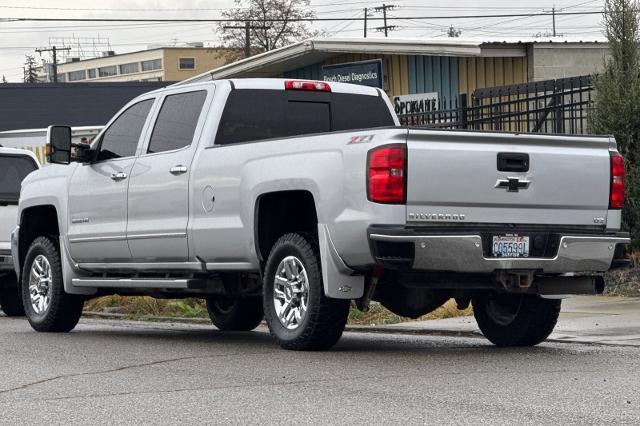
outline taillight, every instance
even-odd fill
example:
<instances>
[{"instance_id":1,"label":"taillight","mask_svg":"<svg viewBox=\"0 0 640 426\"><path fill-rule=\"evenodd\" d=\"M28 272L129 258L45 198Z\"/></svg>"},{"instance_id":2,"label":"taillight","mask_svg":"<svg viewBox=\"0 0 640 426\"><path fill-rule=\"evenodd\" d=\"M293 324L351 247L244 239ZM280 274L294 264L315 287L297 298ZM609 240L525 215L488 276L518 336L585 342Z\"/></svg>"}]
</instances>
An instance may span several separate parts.
<instances>
[{"instance_id":1,"label":"taillight","mask_svg":"<svg viewBox=\"0 0 640 426\"><path fill-rule=\"evenodd\" d=\"M331 88L328 83L325 82L313 81L286 80L285 83L285 90L299 90L312 91L331 92Z\"/></svg>"},{"instance_id":2,"label":"taillight","mask_svg":"<svg viewBox=\"0 0 640 426\"><path fill-rule=\"evenodd\" d=\"M625 175L625 171L624 158L618 153L611 153L610 160L611 167L610 190L610 198L609 209L620 209L623 207L625 200L625 185L624 181Z\"/></svg>"},{"instance_id":3,"label":"taillight","mask_svg":"<svg viewBox=\"0 0 640 426\"><path fill-rule=\"evenodd\" d=\"M368 155L368 199L374 202L392 204L401 204L405 203L406 197L406 151L404 145L386 145L371 150Z\"/></svg>"}]
</instances>

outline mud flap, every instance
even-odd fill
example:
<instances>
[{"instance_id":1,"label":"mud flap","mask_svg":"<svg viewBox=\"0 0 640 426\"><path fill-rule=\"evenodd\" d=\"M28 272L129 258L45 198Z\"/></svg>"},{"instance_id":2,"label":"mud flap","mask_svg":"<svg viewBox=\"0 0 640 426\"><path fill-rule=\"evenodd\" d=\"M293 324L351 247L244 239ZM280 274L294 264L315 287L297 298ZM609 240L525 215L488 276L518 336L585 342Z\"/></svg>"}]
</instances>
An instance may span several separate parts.
<instances>
[{"instance_id":1,"label":"mud flap","mask_svg":"<svg viewBox=\"0 0 640 426\"><path fill-rule=\"evenodd\" d=\"M364 277L351 275L355 272L349 268L340 257L331 239L328 228L325 224L318 224L318 233L320 254L325 295L330 298L347 299L357 299L362 297L364 293Z\"/></svg>"},{"instance_id":2,"label":"mud flap","mask_svg":"<svg viewBox=\"0 0 640 426\"><path fill-rule=\"evenodd\" d=\"M70 261L71 257L67 247L65 238L61 236L59 240L60 253L62 262L62 272L65 292L69 294L84 295L92 295L97 293L97 289L93 288L74 287L71 280L81 275L74 264Z\"/></svg>"}]
</instances>

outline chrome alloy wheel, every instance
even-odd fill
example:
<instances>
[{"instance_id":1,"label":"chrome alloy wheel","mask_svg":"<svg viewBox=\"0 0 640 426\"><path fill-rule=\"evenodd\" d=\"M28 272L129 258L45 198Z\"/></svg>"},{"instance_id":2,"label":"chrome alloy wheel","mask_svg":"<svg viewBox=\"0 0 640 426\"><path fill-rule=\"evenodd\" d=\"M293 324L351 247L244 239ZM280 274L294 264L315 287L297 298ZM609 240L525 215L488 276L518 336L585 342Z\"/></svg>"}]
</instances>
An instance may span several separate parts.
<instances>
[{"instance_id":1,"label":"chrome alloy wheel","mask_svg":"<svg viewBox=\"0 0 640 426\"><path fill-rule=\"evenodd\" d=\"M51 293L52 275L50 263L46 257L42 255L38 255L34 260L31 267L31 271L29 279L29 290L31 305L35 313L39 315L43 314L48 310L51 300Z\"/></svg>"},{"instance_id":2,"label":"chrome alloy wheel","mask_svg":"<svg viewBox=\"0 0 640 426\"><path fill-rule=\"evenodd\" d=\"M303 321L307 312L309 296L309 285L307 273L301 261L296 256L287 256L279 264L275 274L273 300L276 313L281 324L287 329L292 330L298 328Z\"/></svg>"}]
</instances>

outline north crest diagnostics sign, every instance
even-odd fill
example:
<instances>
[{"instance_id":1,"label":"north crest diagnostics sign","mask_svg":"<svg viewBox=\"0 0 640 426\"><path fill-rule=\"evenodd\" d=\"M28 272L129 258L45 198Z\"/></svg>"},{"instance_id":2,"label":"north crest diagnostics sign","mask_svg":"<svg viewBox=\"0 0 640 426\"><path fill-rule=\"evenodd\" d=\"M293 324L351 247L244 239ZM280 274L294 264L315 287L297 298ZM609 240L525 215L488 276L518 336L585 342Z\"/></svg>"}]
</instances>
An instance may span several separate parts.
<instances>
[{"instance_id":1,"label":"north crest diagnostics sign","mask_svg":"<svg viewBox=\"0 0 640 426\"><path fill-rule=\"evenodd\" d=\"M322 67L323 79L324 81L356 84L379 88L383 88L382 64L382 60L367 61L348 63L333 65L326 65Z\"/></svg>"}]
</instances>

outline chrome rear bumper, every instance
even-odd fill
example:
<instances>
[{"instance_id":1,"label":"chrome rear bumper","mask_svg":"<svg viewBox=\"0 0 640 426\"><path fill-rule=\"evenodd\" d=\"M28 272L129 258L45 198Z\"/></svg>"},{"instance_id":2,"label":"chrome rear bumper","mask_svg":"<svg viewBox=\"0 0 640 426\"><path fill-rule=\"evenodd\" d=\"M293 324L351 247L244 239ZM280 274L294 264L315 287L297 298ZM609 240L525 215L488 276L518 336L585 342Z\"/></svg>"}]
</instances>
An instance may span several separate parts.
<instances>
[{"instance_id":1,"label":"chrome rear bumper","mask_svg":"<svg viewBox=\"0 0 640 426\"><path fill-rule=\"evenodd\" d=\"M480 273L491 273L497 270L535 270L541 273L602 272L610 269L619 245L629 244L630 239L625 236L565 235L560 238L557 253L553 257L505 258L488 257L484 254L482 236L471 233L463 235L434 235L406 234L395 235L388 230L380 232L370 228L369 236L374 257L378 263L384 263L387 259L376 256L376 242L399 243L408 243L413 246L413 258L407 257L408 249L401 250L406 267L414 270Z\"/></svg>"}]
</instances>

